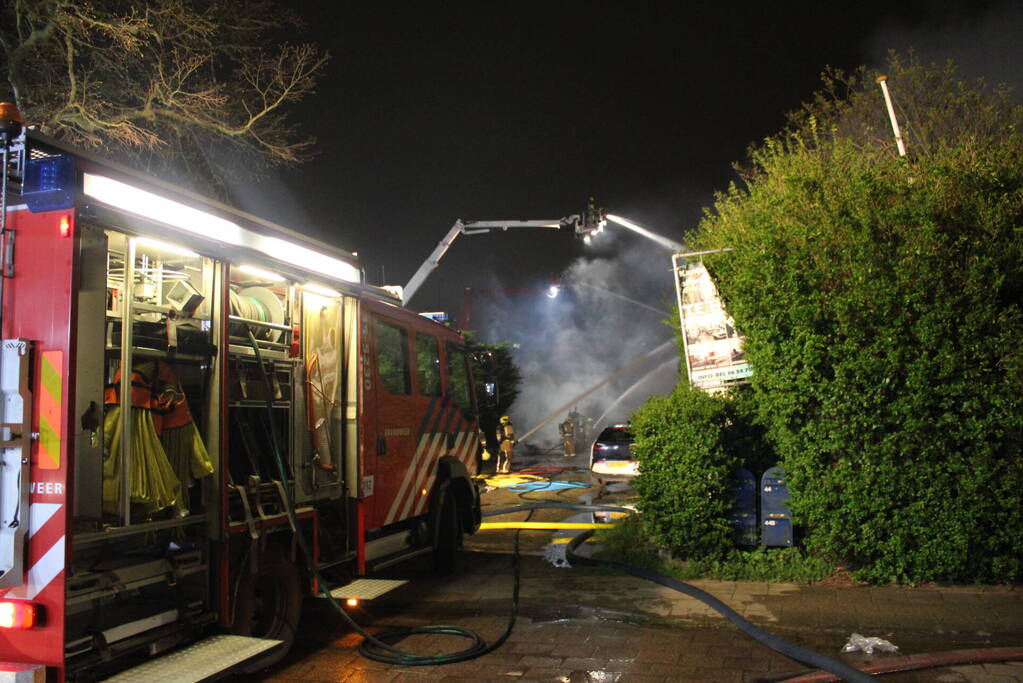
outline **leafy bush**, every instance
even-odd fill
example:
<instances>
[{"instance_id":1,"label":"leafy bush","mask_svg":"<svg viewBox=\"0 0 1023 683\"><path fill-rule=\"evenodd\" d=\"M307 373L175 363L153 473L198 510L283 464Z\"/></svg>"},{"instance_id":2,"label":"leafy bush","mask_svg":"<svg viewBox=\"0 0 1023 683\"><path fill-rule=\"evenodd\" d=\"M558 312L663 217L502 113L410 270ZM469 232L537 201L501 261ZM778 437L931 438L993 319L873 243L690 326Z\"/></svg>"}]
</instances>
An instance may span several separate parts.
<instances>
[{"instance_id":1,"label":"leafy bush","mask_svg":"<svg viewBox=\"0 0 1023 683\"><path fill-rule=\"evenodd\" d=\"M789 548L742 550L733 549L718 558L708 558L679 560L662 556L650 538L651 532L645 517L638 515L617 522L612 528L599 531L598 536L601 545L596 554L596 558L611 560L660 573L681 580L704 578L721 580L774 581L814 583L832 574L835 568L823 559L809 555L799 548Z\"/></svg>"},{"instance_id":2,"label":"leafy bush","mask_svg":"<svg viewBox=\"0 0 1023 683\"><path fill-rule=\"evenodd\" d=\"M732 547L732 529L726 517L733 503L727 494L732 473L738 466L749 465L758 470L764 458L761 434L743 411L751 404L742 392L711 395L682 383L670 396L653 398L632 416L632 429L635 436L634 451L638 457L640 473L636 479L639 506L655 537L676 555L689 558L720 557Z\"/></svg>"},{"instance_id":3,"label":"leafy bush","mask_svg":"<svg viewBox=\"0 0 1023 683\"><path fill-rule=\"evenodd\" d=\"M806 584L817 582L833 574L835 570L835 566L822 558L797 547L775 548L758 547L750 550L733 549L721 560L707 560L695 564L701 576L719 580L742 581L767 581L794 582Z\"/></svg>"},{"instance_id":4,"label":"leafy bush","mask_svg":"<svg viewBox=\"0 0 1023 683\"><path fill-rule=\"evenodd\" d=\"M662 568L662 562L657 545L653 542L651 528L643 515L632 515L615 522L612 527L598 530L595 535L599 545L595 556L600 559L612 560L649 570L658 571Z\"/></svg>"},{"instance_id":5,"label":"leafy bush","mask_svg":"<svg viewBox=\"0 0 1023 683\"><path fill-rule=\"evenodd\" d=\"M960 83L943 88L978 107L977 118L1002 122L985 136L974 130L935 135L908 161L879 146L863 145L856 132L816 131L819 123L855 120L840 102L819 117L805 116L800 131L770 139L753 152L746 190L733 187L720 197L690 244L699 249L734 247L735 251L706 258L728 309L745 335L758 414L787 469L793 514L809 528L808 547L858 569L855 577L875 581L1012 581L1023 577L1023 321L1023 142L1019 132L1023 114L1000 97ZM935 72L916 68L889 75L895 92L914 93L934 82ZM919 119L933 122L941 112L930 111ZM944 102L949 112L960 111L955 102ZM879 92L871 106L881 107Z\"/></svg>"}]
</instances>

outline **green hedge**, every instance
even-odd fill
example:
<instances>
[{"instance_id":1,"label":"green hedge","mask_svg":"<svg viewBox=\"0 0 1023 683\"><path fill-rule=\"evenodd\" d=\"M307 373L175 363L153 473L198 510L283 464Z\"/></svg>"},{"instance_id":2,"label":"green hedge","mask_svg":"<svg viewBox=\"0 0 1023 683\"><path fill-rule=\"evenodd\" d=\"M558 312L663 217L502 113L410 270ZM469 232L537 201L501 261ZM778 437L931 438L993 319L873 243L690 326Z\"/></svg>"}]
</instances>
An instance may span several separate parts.
<instances>
[{"instance_id":1,"label":"green hedge","mask_svg":"<svg viewBox=\"0 0 1023 683\"><path fill-rule=\"evenodd\" d=\"M652 398L632 416L632 429L635 436L634 450L638 458L640 473L636 479L639 507L658 541L679 558L719 558L733 548L731 527L727 519L732 503L727 493L733 471L742 465L761 472L765 460L762 430L750 423L748 391L711 395L682 383L670 396Z\"/></svg>"},{"instance_id":2,"label":"green hedge","mask_svg":"<svg viewBox=\"0 0 1023 683\"><path fill-rule=\"evenodd\" d=\"M758 415L785 464L796 522L808 527L810 548L853 567L858 578L875 581L1014 581L1023 577L1023 310L1023 145L1018 108L1006 111L998 135L931 140L927 151L907 160L838 134L823 140L806 131L770 140L754 152L748 187L722 194L690 245L699 250L733 246L735 250L706 258L728 308L746 337ZM714 439L701 431L687 436L711 445Z\"/></svg>"}]
</instances>

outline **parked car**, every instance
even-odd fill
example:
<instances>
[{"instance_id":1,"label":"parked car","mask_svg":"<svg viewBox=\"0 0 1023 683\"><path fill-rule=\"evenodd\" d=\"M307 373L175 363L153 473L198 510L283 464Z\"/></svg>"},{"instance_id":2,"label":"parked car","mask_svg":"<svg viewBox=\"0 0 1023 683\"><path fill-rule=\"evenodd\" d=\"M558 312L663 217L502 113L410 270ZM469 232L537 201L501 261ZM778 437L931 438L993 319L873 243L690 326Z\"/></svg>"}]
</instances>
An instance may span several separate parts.
<instances>
[{"instance_id":1,"label":"parked car","mask_svg":"<svg viewBox=\"0 0 1023 683\"><path fill-rule=\"evenodd\" d=\"M617 424L608 427L601 431L591 448L590 468L592 472L605 478L632 477L638 473L637 465L632 452L633 438L629 424Z\"/></svg>"}]
</instances>

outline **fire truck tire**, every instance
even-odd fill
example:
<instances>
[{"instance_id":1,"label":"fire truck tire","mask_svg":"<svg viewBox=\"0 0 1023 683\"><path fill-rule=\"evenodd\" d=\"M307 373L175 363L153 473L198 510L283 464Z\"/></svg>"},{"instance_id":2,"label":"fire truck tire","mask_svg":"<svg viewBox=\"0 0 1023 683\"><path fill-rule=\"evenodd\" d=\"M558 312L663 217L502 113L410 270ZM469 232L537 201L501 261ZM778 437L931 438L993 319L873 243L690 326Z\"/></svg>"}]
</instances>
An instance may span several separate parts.
<instances>
[{"instance_id":1,"label":"fire truck tire","mask_svg":"<svg viewBox=\"0 0 1023 683\"><path fill-rule=\"evenodd\" d=\"M287 655L295 639L300 618L303 599L299 568L280 551L268 550L259 557L257 574L253 574L244 567L238 583L234 623L231 630L234 634L262 638L281 640L283 644L265 656L251 662L243 670L247 672L253 672L277 663Z\"/></svg>"},{"instance_id":2,"label":"fire truck tire","mask_svg":"<svg viewBox=\"0 0 1023 683\"><path fill-rule=\"evenodd\" d=\"M434 569L437 574L446 575L451 573L456 569L457 552L462 540L462 531L458 516L456 501L452 491L449 489L444 492L437 524L434 552Z\"/></svg>"}]
</instances>

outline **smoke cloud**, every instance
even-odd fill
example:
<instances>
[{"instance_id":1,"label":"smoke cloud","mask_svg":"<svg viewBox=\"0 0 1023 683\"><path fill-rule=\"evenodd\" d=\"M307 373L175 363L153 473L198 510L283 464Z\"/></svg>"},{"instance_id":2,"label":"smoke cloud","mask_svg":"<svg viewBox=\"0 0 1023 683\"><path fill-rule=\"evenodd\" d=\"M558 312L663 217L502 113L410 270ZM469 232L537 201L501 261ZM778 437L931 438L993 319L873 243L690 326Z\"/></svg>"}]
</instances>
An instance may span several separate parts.
<instances>
[{"instance_id":1,"label":"smoke cloud","mask_svg":"<svg viewBox=\"0 0 1023 683\"><path fill-rule=\"evenodd\" d=\"M510 291L495 280L492 296L478 298L474 320L484 340L515 344L515 359L523 374L522 390L510 413L520 434L524 434L559 408L613 373L672 339L671 329L663 322L676 305L669 250L636 235L623 235L612 227L596 237L588 253L572 262L559 277L560 290L556 298L547 297L550 282L537 282L532 286ZM579 413L595 420L607 411L603 424L622 422L651 395L669 393L678 382L678 355L673 343L647 361L578 402ZM541 448L559 444L557 424L565 418L562 413L528 440Z\"/></svg>"}]
</instances>

